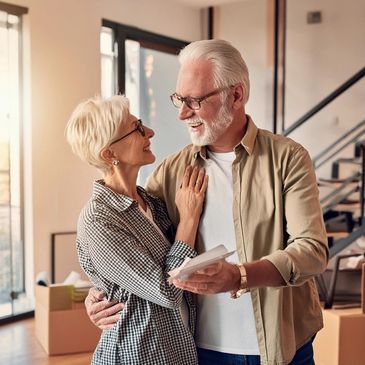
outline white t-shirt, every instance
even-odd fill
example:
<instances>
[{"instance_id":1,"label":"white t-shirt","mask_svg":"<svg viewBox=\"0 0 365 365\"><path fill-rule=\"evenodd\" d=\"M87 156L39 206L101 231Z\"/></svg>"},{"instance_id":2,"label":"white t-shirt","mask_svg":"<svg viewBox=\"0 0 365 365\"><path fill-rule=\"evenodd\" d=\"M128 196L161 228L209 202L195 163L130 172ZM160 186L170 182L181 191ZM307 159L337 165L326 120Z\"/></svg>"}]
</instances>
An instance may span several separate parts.
<instances>
[{"instance_id":1,"label":"white t-shirt","mask_svg":"<svg viewBox=\"0 0 365 365\"><path fill-rule=\"evenodd\" d=\"M201 348L233 354L252 355L259 355L259 351L255 326L252 303L250 294L246 293L237 299L231 299L228 292L214 295L198 296L198 317L196 338L197 346ZM218 153L208 152L209 157L204 166L209 179L204 212L202 216L199 231L198 251L203 252L212 248L219 244L224 244L229 251L236 250L236 241L233 220L233 210L232 163L236 157L234 152L226 153ZM236 253L226 260L238 263L238 260Z\"/></svg>"}]
</instances>

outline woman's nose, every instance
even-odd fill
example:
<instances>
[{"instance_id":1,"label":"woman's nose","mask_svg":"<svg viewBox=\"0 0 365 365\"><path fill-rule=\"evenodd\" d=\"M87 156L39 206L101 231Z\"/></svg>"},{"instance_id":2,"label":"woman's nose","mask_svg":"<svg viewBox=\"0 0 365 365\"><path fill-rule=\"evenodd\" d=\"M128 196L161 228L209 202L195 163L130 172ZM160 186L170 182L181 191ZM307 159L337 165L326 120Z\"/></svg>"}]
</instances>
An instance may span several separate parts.
<instances>
[{"instance_id":1,"label":"woman's nose","mask_svg":"<svg viewBox=\"0 0 365 365\"><path fill-rule=\"evenodd\" d=\"M151 128L144 126L144 130L145 128L147 138L152 138L155 134L155 132Z\"/></svg>"}]
</instances>

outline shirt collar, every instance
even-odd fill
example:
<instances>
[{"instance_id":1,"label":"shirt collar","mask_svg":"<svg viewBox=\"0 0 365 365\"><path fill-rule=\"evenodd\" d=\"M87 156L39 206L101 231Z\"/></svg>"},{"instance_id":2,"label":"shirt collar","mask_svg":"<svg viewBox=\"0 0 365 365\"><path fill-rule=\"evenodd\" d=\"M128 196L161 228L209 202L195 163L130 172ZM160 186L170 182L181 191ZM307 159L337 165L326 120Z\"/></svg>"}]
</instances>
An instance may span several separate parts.
<instances>
[{"instance_id":1,"label":"shirt collar","mask_svg":"<svg viewBox=\"0 0 365 365\"><path fill-rule=\"evenodd\" d=\"M137 205L137 202L131 198L122 194L118 194L105 185L104 179L101 179L94 182L92 200L100 200L105 201L111 206L119 211L124 211L133 205ZM147 194L143 188L137 185L137 190L145 201L147 203L148 199L147 198Z\"/></svg>"},{"instance_id":2,"label":"shirt collar","mask_svg":"<svg viewBox=\"0 0 365 365\"><path fill-rule=\"evenodd\" d=\"M246 115L247 119L247 125L246 132L242 139L240 143L245 149L249 155L252 155L253 153L255 143L258 132L258 128L257 127L254 123L252 119L249 115Z\"/></svg>"},{"instance_id":3,"label":"shirt collar","mask_svg":"<svg viewBox=\"0 0 365 365\"><path fill-rule=\"evenodd\" d=\"M239 149L241 145L246 151L249 155L252 155L254 148L255 143L258 130L257 126L254 123L249 115L246 115L247 119L247 125L246 132L239 144L235 147L235 151ZM194 145L193 148L193 154L195 159L199 156L205 160L208 158L207 153L207 147L205 146L198 146Z\"/></svg>"}]
</instances>

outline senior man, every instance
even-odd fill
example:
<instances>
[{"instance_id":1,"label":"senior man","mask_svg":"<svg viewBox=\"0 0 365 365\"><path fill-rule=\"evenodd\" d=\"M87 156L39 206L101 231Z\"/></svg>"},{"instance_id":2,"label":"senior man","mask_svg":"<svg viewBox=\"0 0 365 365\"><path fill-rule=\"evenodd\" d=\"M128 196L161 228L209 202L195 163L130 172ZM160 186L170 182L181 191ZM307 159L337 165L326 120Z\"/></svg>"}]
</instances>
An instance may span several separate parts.
<instances>
[{"instance_id":1,"label":"senior man","mask_svg":"<svg viewBox=\"0 0 365 365\"><path fill-rule=\"evenodd\" d=\"M324 271L328 258L327 240L319 200L315 174L307 150L292 140L258 128L244 110L249 97L249 77L247 67L238 50L224 40L205 40L191 43L180 52L179 58L181 65L177 80L176 91L170 98L179 111L179 117L187 126L193 143L177 153L166 158L148 179L146 189L165 201L171 219L176 226L179 219L174 200L186 164L204 166L209 177L205 206L199 229L198 249L201 253L220 243L237 252L236 263L223 261L191 276L184 282L175 280L174 285L198 294L198 319L196 337L199 364L278 364L307 365L314 364L312 340L323 325L321 309L314 280L314 276ZM103 294L90 291L86 304L91 320L102 328L109 326L119 317L115 314L123 305L110 303L96 303Z\"/></svg>"}]
</instances>

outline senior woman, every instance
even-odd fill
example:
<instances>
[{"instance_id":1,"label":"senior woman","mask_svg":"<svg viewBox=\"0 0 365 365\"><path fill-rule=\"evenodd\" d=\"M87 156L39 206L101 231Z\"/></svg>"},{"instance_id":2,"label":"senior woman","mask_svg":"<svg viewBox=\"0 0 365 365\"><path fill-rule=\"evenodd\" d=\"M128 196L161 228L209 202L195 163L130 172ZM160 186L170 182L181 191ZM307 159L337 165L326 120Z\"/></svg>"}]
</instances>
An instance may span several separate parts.
<instances>
[{"instance_id":1,"label":"senior woman","mask_svg":"<svg viewBox=\"0 0 365 365\"><path fill-rule=\"evenodd\" d=\"M71 116L66 129L67 139L75 153L83 160L101 170L104 178L94 182L92 196L80 214L77 232L77 250L80 264L95 286L107 294L106 299L126 303L118 321L113 327L103 331L98 345L93 355L92 364L157 364L192 365L197 363L195 346L193 337L195 322L195 311L193 298L188 294L167 283L167 272L181 265L185 258L196 256L194 245L208 180L203 171L190 167L186 169L181 186L176 196L176 203L181 217L175 236L163 202L135 184L140 167L154 162L155 158L150 148L150 140L155 132L143 125L141 120L129 113L129 100L123 96L114 96L108 99L92 98L78 105Z\"/></svg>"}]
</instances>

